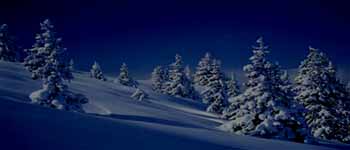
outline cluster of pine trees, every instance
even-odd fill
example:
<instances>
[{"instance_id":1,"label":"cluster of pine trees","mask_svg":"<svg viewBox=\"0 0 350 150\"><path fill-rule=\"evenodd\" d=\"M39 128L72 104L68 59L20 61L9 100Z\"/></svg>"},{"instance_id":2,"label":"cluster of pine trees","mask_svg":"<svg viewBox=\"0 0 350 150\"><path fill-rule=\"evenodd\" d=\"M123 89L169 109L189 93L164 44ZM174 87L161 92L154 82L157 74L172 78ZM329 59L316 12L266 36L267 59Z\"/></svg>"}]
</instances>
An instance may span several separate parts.
<instances>
[{"instance_id":1,"label":"cluster of pine trees","mask_svg":"<svg viewBox=\"0 0 350 150\"><path fill-rule=\"evenodd\" d=\"M347 143L350 143L350 84L347 86L340 81L336 75L336 71L332 63L324 53L317 49L310 47L308 56L301 64L297 75L294 82L290 81L287 71L281 69L280 64L271 62L268 58L269 47L264 44L263 38L257 39L257 46L253 46L252 50L253 54L249 59L250 63L244 66L243 70L246 74L247 80L244 84L244 90L241 90L239 85L233 74L228 78L223 72L221 68L221 62L208 53L200 60L194 74L192 76L190 69L183 69L183 64L180 56L176 55L175 62L166 67L158 66L153 70L151 78L154 91L175 96L199 99L208 106L206 111L218 114L229 121L223 125L225 129L238 134L252 135L261 137L291 140L299 142L313 142L314 137L320 139L335 140Z\"/></svg>"},{"instance_id":2,"label":"cluster of pine trees","mask_svg":"<svg viewBox=\"0 0 350 150\"><path fill-rule=\"evenodd\" d=\"M195 98L195 91L193 85L191 81L191 74L189 71L188 67L184 67L183 60L182 62L182 58L180 55L176 54L175 59L176 60L167 67L157 66L153 71L151 75L152 85L154 91L161 93L167 94L172 96L188 98Z\"/></svg>"},{"instance_id":3,"label":"cluster of pine trees","mask_svg":"<svg viewBox=\"0 0 350 150\"><path fill-rule=\"evenodd\" d=\"M347 85L337 78L336 69L326 54L317 49L309 47L309 53L305 60L301 62L294 83L290 80L287 71L281 69L280 65L268 59L269 47L265 45L263 38L259 38L252 48L253 55L249 58L250 62L242 68L248 80L243 84L244 88L240 87L233 73L228 78L221 68L221 61L207 53L199 62L193 74L189 66L185 66L181 56L176 54L174 62L166 66L156 66L151 74L152 88L155 92L174 96L198 100L207 105L206 111L217 114L228 120L222 127L234 133L271 138L284 139L302 142L313 142L314 138L340 141L350 144L350 83ZM9 33L7 25L1 25L0 30L0 60L6 61L19 62L23 61L24 66L32 73L32 79L42 79L42 89L34 92L30 95L32 102L45 106L60 109L82 112L82 105L89 101L84 95L74 93L68 90L68 82L73 79L73 61L68 56L67 51L62 44L62 39L57 37L53 26L48 19L40 24L41 32L34 37L36 41L32 48L21 51L14 39ZM138 88L138 82L130 76L127 65L123 63L120 68L119 76L113 82L138 89L130 96L140 101L148 96L144 91ZM95 61L90 70L90 77L98 80L107 81L99 64Z\"/></svg>"}]
</instances>

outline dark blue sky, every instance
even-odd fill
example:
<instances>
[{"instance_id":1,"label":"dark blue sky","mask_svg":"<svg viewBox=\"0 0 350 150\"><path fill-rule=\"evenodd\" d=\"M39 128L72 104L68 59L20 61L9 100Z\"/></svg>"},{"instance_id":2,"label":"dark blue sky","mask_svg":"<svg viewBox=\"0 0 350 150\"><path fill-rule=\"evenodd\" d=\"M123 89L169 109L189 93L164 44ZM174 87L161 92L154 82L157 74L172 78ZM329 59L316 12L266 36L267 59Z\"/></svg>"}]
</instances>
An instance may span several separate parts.
<instances>
[{"instance_id":1,"label":"dark blue sky","mask_svg":"<svg viewBox=\"0 0 350 150\"><path fill-rule=\"evenodd\" d=\"M182 1L164 0L160 1L148 0L117 0L117 2L101 0L97 2L87 0L83 1L66 0L52 1L21 1L11 0L11 2L1 1L0 6L0 23L7 23L12 31L19 39L20 44L24 47L30 47L34 41L34 35L39 29L39 22L46 18L52 19L57 28L58 34L63 37L65 45L74 59L78 68L88 70L94 60L98 60L106 73L117 74L120 63L124 61L128 64L132 74L142 76L150 72L155 65L171 63L176 52L184 56L184 61L194 67L207 50L223 61L223 66L226 70L239 69L246 63L251 53L250 47L258 36L263 35L271 48L271 58L287 68L296 68L301 60L305 57L309 45L322 49L328 54L339 68L350 70L349 66L350 46L349 38L350 32L350 12L348 8L350 3L346 1L299 0L261 0L257 1L247 0L243 2L217 0L213 1Z\"/></svg>"}]
</instances>

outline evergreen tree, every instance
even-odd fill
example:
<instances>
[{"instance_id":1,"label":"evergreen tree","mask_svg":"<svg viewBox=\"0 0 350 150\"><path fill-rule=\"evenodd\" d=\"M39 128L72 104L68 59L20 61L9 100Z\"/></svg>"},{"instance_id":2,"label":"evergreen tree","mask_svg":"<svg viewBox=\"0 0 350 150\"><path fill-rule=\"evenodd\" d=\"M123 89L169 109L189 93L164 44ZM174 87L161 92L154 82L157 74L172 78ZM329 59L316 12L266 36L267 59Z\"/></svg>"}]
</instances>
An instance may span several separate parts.
<instances>
[{"instance_id":1,"label":"evergreen tree","mask_svg":"<svg viewBox=\"0 0 350 150\"><path fill-rule=\"evenodd\" d=\"M8 30L8 26L5 24L4 24L0 26L0 60L13 62L20 61L21 61L21 54L17 45L16 46L15 38L11 36Z\"/></svg>"},{"instance_id":2,"label":"evergreen tree","mask_svg":"<svg viewBox=\"0 0 350 150\"><path fill-rule=\"evenodd\" d=\"M190 69L189 65L186 65L185 69L184 70L186 76L188 80L192 82L193 78L191 69Z\"/></svg>"},{"instance_id":3,"label":"evergreen tree","mask_svg":"<svg viewBox=\"0 0 350 150\"><path fill-rule=\"evenodd\" d=\"M84 104L88 102L87 98L80 94L75 94L69 91L68 90L68 86L63 82L73 79L73 76L69 67L69 60L67 56L66 49L62 47L62 38L57 38L55 33L53 30L54 27L49 20L45 20L41 25L41 33L36 35L36 42L31 49L27 49L28 55L25 59L24 65L32 74L33 79L41 79L43 82L43 88L37 91L33 92L30 96L32 102L38 104L49 107L60 109L83 112L81 104Z\"/></svg>"},{"instance_id":4,"label":"evergreen tree","mask_svg":"<svg viewBox=\"0 0 350 150\"><path fill-rule=\"evenodd\" d=\"M165 89L164 88L165 78L164 73L165 75L163 68L161 66L157 66L153 71L151 75L152 87L153 90L159 93L165 92L164 91Z\"/></svg>"},{"instance_id":5,"label":"evergreen tree","mask_svg":"<svg viewBox=\"0 0 350 150\"><path fill-rule=\"evenodd\" d=\"M74 67L74 61L75 60L71 59L70 58L69 67L72 72L75 70Z\"/></svg>"},{"instance_id":6,"label":"evergreen tree","mask_svg":"<svg viewBox=\"0 0 350 150\"><path fill-rule=\"evenodd\" d=\"M258 46L253 48L253 55L250 59L251 63L244 67L248 80L245 84L247 89L243 93L236 97L231 104L234 109L229 122L223 125L231 131L240 134L244 134L264 137L269 138L287 139L302 142L308 142L308 131L304 120L300 113L295 110L302 111L299 106L290 96L285 84L286 82L282 80L283 73L277 64L272 64L266 59L266 55L268 52L268 47L264 45L263 38L257 39Z\"/></svg>"},{"instance_id":7,"label":"evergreen tree","mask_svg":"<svg viewBox=\"0 0 350 150\"><path fill-rule=\"evenodd\" d=\"M208 85L209 81L208 81L211 75L210 73L211 69L212 59L211 54L207 52L204 57L200 60L196 69L196 71L194 77L194 83L198 85L204 86Z\"/></svg>"},{"instance_id":8,"label":"evergreen tree","mask_svg":"<svg viewBox=\"0 0 350 150\"><path fill-rule=\"evenodd\" d=\"M336 76L336 70L328 57L317 49L310 47L308 57L301 63L296 79L295 77L296 85L294 89L297 94L295 98L304 105L307 110L305 114L305 118L313 136L317 138L332 140L336 140L349 143L350 141L350 133L349 109L348 105L349 99L346 92L345 86L340 83Z\"/></svg>"},{"instance_id":9,"label":"evergreen tree","mask_svg":"<svg viewBox=\"0 0 350 150\"><path fill-rule=\"evenodd\" d=\"M204 103L209 104L207 110L209 112L221 114L223 110L226 105L227 101L226 90L225 92L226 87L224 79L224 75L221 71L220 65L221 65L220 61L216 60L213 60L213 62L211 66L212 70L210 72L211 76L208 80L208 84L206 88L207 89L202 92L203 102Z\"/></svg>"},{"instance_id":10,"label":"evergreen tree","mask_svg":"<svg viewBox=\"0 0 350 150\"><path fill-rule=\"evenodd\" d=\"M240 89L238 83L234 74L232 72L230 80L226 82L227 84L227 94L229 98L235 97L239 95L240 93ZM230 103L230 98L229 101Z\"/></svg>"},{"instance_id":11,"label":"evergreen tree","mask_svg":"<svg viewBox=\"0 0 350 150\"><path fill-rule=\"evenodd\" d=\"M173 63L169 66L168 75L168 79L165 85L167 95L168 94L174 96L182 97L193 98L194 94L194 89L190 82L187 78L184 71L183 64L181 56L177 54L175 57L175 62Z\"/></svg>"},{"instance_id":12,"label":"evergreen tree","mask_svg":"<svg viewBox=\"0 0 350 150\"><path fill-rule=\"evenodd\" d=\"M237 81L233 73L232 72L231 77L228 81L226 81L227 86L227 90L228 102L231 103L229 104L234 103L234 98L240 94L240 89ZM225 119L228 119L233 116L232 115L231 113L236 109L237 109L235 105L230 105L224 109L222 117Z\"/></svg>"},{"instance_id":13,"label":"evergreen tree","mask_svg":"<svg viewBox=\"0 0 350 150\"><path fill-rule=\"evenodd\" d=\"M126 86L137 87L138 83L130 77L126 63L124 63L121 65L120 72L120 73L118 77L115 81L116 82Z\"/></svg>"},{"instance_id":14,"label":"evergreen tree","mask_svg":"<svg viewBox=\"0 0 350 150\"><path fill-rule=\"evenodd\" d=\"M101 69L99 64L95 61L93 65L92 66L91 70L90 71L90 76L91 78L95 78L99 80L105 81L107 80L103 74L102 70Z\"/></svg>"}]
</instances>

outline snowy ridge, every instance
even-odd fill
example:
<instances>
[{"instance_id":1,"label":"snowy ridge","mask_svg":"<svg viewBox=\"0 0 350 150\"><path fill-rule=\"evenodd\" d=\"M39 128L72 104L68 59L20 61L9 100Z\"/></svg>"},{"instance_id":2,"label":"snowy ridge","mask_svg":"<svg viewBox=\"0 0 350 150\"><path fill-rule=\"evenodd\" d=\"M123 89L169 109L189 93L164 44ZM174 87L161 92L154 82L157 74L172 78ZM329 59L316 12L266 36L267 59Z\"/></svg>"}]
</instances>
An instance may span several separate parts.
<instances>
[{"instance_id":1,"label":"snowy ridge","mask_svg":"<svg viewBox=\"0 0 350 150\"><path fill-rule=\"evenodd\" d=\"M100 81L89 77L89 73L74 73L75 78L69 86L70 90L83 94L91 101L83 107L87 114L69 112L52 109L30 104L28 95L41 86L41 81L33 81L28 73L21 64L16 63L0 62L0 98L1 142L2 149L33 149L37 150L88 149L175 149L187 149L218 150L237 149L241 150L248 149L282 149L286 150L305 149L329 150L334 149L350 149L350 146L342 144L326 144L318 146L291 142L236 135L223 132L217 129L224 121L215 115L205 112L205 107L202 103L188 99L176 98L152 92L150 81L138 81L140 89L144 90L150 97L141 102L129 97L135 92L135 88L122 86L112 82L113 78L107 77L107 82Z\"/></svg>"}]
</instances>

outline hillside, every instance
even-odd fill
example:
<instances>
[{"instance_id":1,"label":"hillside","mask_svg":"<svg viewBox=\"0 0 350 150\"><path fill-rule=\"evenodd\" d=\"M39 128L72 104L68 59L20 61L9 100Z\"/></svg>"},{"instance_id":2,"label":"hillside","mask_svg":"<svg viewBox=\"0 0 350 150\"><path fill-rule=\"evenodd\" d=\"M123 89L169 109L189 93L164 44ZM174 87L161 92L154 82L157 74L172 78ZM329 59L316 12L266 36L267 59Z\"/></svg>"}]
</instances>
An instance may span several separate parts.
<instances>
[{"instance_id":1,"label":"hillside","mask_svg":"<svg viewBox=\"0 0 350 150\"><path fill-rule=\"evenodd\" d=\"M67 112L46 108L31 104L27 95L41 87L40 81L33 81L28 73L21 64L0 62L0 138L2 149L31 149L35 150L92 149L180 149L222 150L233 149L243 150L250 149L282 149L286 150L305 149L325 150L338 149L350 149L350 146L338 144L323 144L318 146L275 140L265 139L247 136L241 136L223 132L216 128L225 122L217 117L204 111L205 106L199 102L188 99L183 99L157 94L151 91L149 81L140 81L140 88L146 91L150 97L144 101L137 101L129 97L136 89L112 83L113 78L109 78L109 81L105 82L89 78L88 74L83 72L74 73L75 78L70 85L71 90L86 95L91 102L83 107L87 114Z\"/></svg>"}]
</instances>

